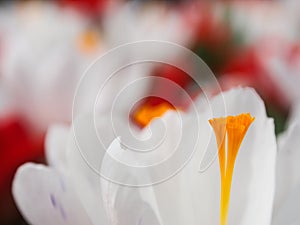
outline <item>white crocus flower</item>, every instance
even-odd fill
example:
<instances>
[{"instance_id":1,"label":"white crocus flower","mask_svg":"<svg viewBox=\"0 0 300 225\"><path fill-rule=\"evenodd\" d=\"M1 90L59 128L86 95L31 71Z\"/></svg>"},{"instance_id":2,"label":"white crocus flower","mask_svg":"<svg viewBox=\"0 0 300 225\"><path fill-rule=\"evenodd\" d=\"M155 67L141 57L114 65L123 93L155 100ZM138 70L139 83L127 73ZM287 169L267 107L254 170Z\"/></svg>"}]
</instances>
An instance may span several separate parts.
<instances>
[{"instance_id":1,"label":"white crocus flower","mask_svg":"<svg viewBox=\"0 0 300 225\"><path fill-rule=\"evenodd\" d=\"M117 139L110 146L101 163L99 140L90 128L89 120L79 119L74 125L77 131L77 136L70 139L68 153L64 149L66 145L66 130L62 128L56 128L48 134L47 143L49 167L31 164L24 165L18 171L14 180L13 191L18 206L28 221L33 224L100 224L123 225L142 224L146 225L219 224L220 181L220 172L218 160L213 161L212 165L202 172L204 152L217 153L217 143L211 135L213 131L207 121L213 117L221 117L249 112L255 119L244 138L236 128L245 133L245 120L249 126L253 118L248 114L243 114L238 117L231 117L227 118L228 152L228 158L234 149L231 144L242 142L235 165L233 176L231 192L231 200L222 201L230 204L228 224L253 224L262 225L271 224L275 177L276 144L273 121L267 118L263 102L252 89L236 89L217 96L209 102L214 110L213 116L208 109L202 110L198 116L193 114L180 117L174 112L167 113L162 119L166 126L166 136L163 143L157 147L158 152L152 152L146 156L123 149L124 145L131 143L125 138ZM157 182L156 178L164 174L165 170L152 170L145 167L138 167L144 164L154 165L152 160L160 160L175 150L181 152L188 152L195 147L195 151L192 157L181 171L163 182L144 187L132 187L128 184L146 184L143 182ZM153 135L161 130L160 122L156 120L149 124ZM100 177L93 168L98 168L106 178L126 185L117 184ZM165 169L172 168L182 157L167 163ZM199 125L199 140L192 129L195 125ZM226 116L221 106L225 100ZM137 136L142 137L147 136L147 130ZM229 197L228 189L224 189L225 197ZM221 220L221 224L227 224L226 219ZM232 118L243 118L238 122ZM237 138L238 142L233 141L230 137ZM230 183L226 178L225 187ZM181 144L176 145L181 136ZM227 166L233 165L229 159ZM100 128L105 129L101 124L97 124ZM216 130L216 135L220 137L220 133ZM141 168L145 173L138 173ZM79 153L77 146L81 148ZM145 142L145 146L150 143Z\"/></svg>"},{"instance_id":2,"label":"white crocus flower","mask_svg":"<svg viewBox=\"0 0 300 225\"><path fill-rule=\"evenodd\" d=\"M237 115L249 111L255 120L249 129L242 143L236 160L232 183L230 205L229 209L228 224L258 224L265 225L271 223L274 190L275 188L275 172L276 144L273 120L267 118L263 102L252 89L236 89L223 94L227 112L227 115ZM220 200L219 189L220 170L217 159L204 173L199 172L200 163L207 143L203 140L208 140L212 131L207 121L212 117L207 111L200 114L200 141L195 153L192 158L183 170L175 176L164 182L148 187L140 188L141 195L143 199L149 199L149 193L152 193L151 203L149 202L155 212L160 224L166 225L171 224L175 225L190 224L227 224L226 215L226 202L223 208L224 219L219 217ZM233 145L239 143L239 131L245 131L244 122L252 117L242 117L246 120L236 121L231 123L229 118L227 131L228 139L228 143L227 178L230 179L230 166L233 166L229 156L235 151ZM107 203L110 212L112 212L113 221L117 221L120 224L127 219L125 213L117 213L121 210L118 199L121 198L119 191L111 192ZM221 109L223 99L222 96L218 96L210 102L213 109L217 108L214 116L218 117L225 116ZM207 149L211 152L218 147L212 139L208 144ZM121 174L125 167L115 167L115 176L119 179L118 174ZM184 140L185 146L189 146L189 143L193 141L193 134L189 133L192 138ZM194 118L190 118L190 121L186 121L187 127L196 122ZM111 152L122 152L122 148L116 144L115 149ZM141 219L141 224L150 224L145 220ZM228 196L228 190L224 190L224 196ZM231 183L225 180L225 186ZM144 179L139 176L135 179ZM128 154L125 150L124 155ZM146 192L145 196L142 192Z\"/></svg>"}]
</instances>

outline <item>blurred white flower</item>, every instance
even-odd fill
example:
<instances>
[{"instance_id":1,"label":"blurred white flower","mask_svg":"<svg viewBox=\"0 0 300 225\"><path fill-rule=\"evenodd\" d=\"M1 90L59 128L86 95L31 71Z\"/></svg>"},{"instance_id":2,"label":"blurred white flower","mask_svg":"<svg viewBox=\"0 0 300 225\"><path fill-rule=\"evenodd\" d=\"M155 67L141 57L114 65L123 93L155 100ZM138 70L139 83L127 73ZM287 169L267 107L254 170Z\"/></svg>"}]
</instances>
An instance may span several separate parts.
<instances>
[{"instance_id":1,"label":"blurred white flower","mask_svg":"<svg viewBox=\"0 0 300 225\"><path fill-rule=\"evenodd\" d=\"M148 3L144 4L136 2L125 4L123 7L115 8L107 13L103 20L104 28L106 32L104 32L104 37L108 46L111 47L115 47L118 45L141 40L156 40L173 42L186 46L192 38L192 30L187 29L183 16L180 12L170 7L162 2Z\"/></svg>"},{"instance_id":2,"label":"blurred white flower","mask_svg":"<svg viewBox=\"0 0 300 225\"><path fill-rule=\"evenodd\" d=\"M57 6L51 3L37 2L31 2L18 5L14 5L7 9L10 13L9 15L12 20L7 26L10 26L2 37L2 47L1 70L3 86L11 97L14 110L27 120L33 128L39 131L44 131L51 122L70 121L72 101L77 80L78 80L91 59L87 57L81 52L79 42L81 37L87 28L87 22L72 11L63 10Z\"/></svg>"},{"instance_id":3,"label":"blurred white flower","mask_svg":"<svg viewBox=\"0 0 300 225\"><path fill-rule=\"evenodd\" d=\"M70 122L73 97L77 83L91 62L107 50L120 44L148 39L171 41L182 44L186 44L190 36L189 32L182 32L184 26L179 13L168 8L163 4L132 4L118 5L109 11L103 21L103 29L100 35L100 27L81 17L73 11L69 11L51 3L32 2L15 6L7 9L7 22L2 26L4 31L2 36L3 56L0 61L3 86L7 89L13 100L13 108L22 116L38 131L45 131L49 124L57 122ZM134 73L136 77L136 72L131 71L121 80L116 80L112 87L106 86L107 101L123 86L128 74ZM130 59L130 53L114 60L126 60ZM149 69L139 71L141 77L149 74ZM104 81L108 76L101 71L97 71ZM95 48L93 52L89 50Z\"/></svg>"},{"instance_id":4,"label":"blurred white flower","mask_svg":"<svg viewBox=\"0 0 300 225\"><path fill-rule=\"evenodd\" d=\"M286 103L292 106L300 101L300 91L298 85L300 82L300 47L298 43L294 42L289 42L284 39L283 40L271 41L266 45L265 52L260 51L260 56L263 64L269 73L272 79L279 88L283 96L287 98L288 102Z\"/></svg>"},{"instance_id":5,"label":"blurred white flower","mask_svg":"<svg viewBox=\"0 0 300 225\"><path fill-rule=\"evenodd\" d=\"M252 43L258 41L263 38L285 38L289 40L297 40L299 33L298 25L291 14L289 10L286 9L285 5L281 2L255 1L236 1L229 4L229 15L230 23L233 29L238 35L242 35L246 43Z\"/></svg>"},{"instance_id":6,"label":"blurred white flower","mask_svg":"<svg viewBox=\"0 0 300 225\"><path fill-rule=\"evenodd\" d=\"M47 156L50 167L31 164L24 165L18 171L14 180L13 191L17 204L25 217L31 224L120 224L124 225L141 224L149 225L188 224L219 224L219 218L220 184L219 186L220 173L217 160L203 172L198 172L205 152L216 153L218 148L215 139L211 136L212 130L207 120L213 118L208 107L203 107L204 102L200 98L197 103L201 110L197 121L195 114L178 116L176 112L168 113L160 119L165 122L167 135L163 143L156 148L158 152L143 156L123 148L129 143L125 135L118 138L112 143L103 157L99 157L104 147L99 144L99 138L95 135L93 123L89 124L90 120L85 117L78 119L73 126L77 132L77 136L70 135L69 144L66 144L67 129L61 128L55 128L47 134ZM218 96L210 101L210 105L214 110L214 117L234 115L249 112L255 117L255 121L249 129L242 143L236 162L232 185L229 215L229 224L270 224L271 220L275 185L275 173L276 145L273 121L267 118L263 102L252 89L235 89ZM178 173L161 183L140 188L117 184L100 177L93 168L99 169L103 173L115 181L121 181L125 184L138 183L146 180L155 182L155 177L165 172L160 170L150 172L150 167L144 169L150 173L137 173L141 166L163 158L174 151L174 145L181 136L181 143L176 150L188 151L195 146L195 152L184 168ZM153 135L160 133L161 127L158 119L149 124ZM200 127L198 139L191 129L196 123ZM177 164L179 157L167 164L167 168ZM102 129L102 137L106 131L106 125L98 124ZM147 136L147 130L135 135ZM221 106L225 101L226 115ZM119 121L111 121L117 124ZM125 129L122 125L119 129ZM133 170L127 168L133 166ZM34 203L39 200L39 204Z\"/></svg>"},{"instance_id":7,"label":"blurred white flower","mask_svg":"<svg viewBox=\"0 0 300 225\"><path fill-rule=\"evenodd\" d=\"M293 123L291 122L295 121L299 120L300 116L300 102L296 102L298 103L293 104L289 117L289 123Z\"/></svg>"}]
</instances>

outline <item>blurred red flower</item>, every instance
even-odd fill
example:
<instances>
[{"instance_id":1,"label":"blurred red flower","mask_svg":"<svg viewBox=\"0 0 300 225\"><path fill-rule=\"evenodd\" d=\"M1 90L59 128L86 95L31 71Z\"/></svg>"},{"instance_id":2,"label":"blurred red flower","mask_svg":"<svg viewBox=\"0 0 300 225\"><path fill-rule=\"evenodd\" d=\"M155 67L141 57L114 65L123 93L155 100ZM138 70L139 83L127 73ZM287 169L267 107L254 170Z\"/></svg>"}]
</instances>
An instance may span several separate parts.
<instances>
[{"instance_id":1,"label":"blurred red flower","mask_svg":"<svg viewBox=\"0 0 300 225\"><path fill-rule=\"evenodd\" d=\"M32 137L26 129L24 125L21 120L15 117L0 118L0 157L1 161L0 166L0 204L1 220L1 224L14 224L18 218L16 215L18 214L13 201L11 193L11 187L13 178L17 168L24 163L29 161L38 162L43 161L43 138Z\"/></svg>"},{"instance_id":2,"label":"blurred red flower","mask_svg":"<svg viewBox=\"0 0 300 225\"><path fill-rule=\"evenodd\" d=\"M83 0L85 1L79 0L59 0L63 6L71 7L85 15L92 17L100 15L105 9L105 8L109 1L105 0Z\"/></svg>"},{"instance_id":3,"label":"blurred red flower","mask_svg":"<svg viewBox=\"0 0 300 225\"><path fill-rule=\"evenodd\" d=\"M300 97L299 94L298 87L300 80L300 47L299 43L280 38L268 37L244 49L240 49L233 57L229 59L227 65L222 69L219 81L223 90L229 89L235 86L249 86L254 87L263 99L266 105L268 115L274 118L275 122L275 130L277 134L281 132L285 129L287 119L291 109L296 103Z\"/></svg>"}]
</instances>

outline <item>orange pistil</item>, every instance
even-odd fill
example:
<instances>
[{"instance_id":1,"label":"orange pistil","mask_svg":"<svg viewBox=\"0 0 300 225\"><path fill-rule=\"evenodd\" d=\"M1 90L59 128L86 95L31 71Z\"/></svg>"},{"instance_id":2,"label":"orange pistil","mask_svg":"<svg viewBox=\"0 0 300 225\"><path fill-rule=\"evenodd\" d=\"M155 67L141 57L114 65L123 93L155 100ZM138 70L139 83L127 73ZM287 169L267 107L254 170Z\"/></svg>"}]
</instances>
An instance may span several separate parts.
<instances>
[{"instance_id":1,"label":"orange pistil","mask_svg":"<svg viewBox=\"0 0 300 225\"><path fill-rule=\"evenodd\" d=\"M86 53L90 53L94 52L97 48L97 45L98 47L100 41L100 37L98 32L93 30L87 30L80 36L79 41L79 48L82 52Z\"/></svg>"},{"instance_id":2,"label":"orange pistil","mask_svg":"<svg viewBox=\"0 0 300 225\"><path fill-rule=\"evenodd\" d=\"M235 161L241 144L244 138L249 127L254 120L254 116L253 118L249 113L246 114L242 114L235 116L229 116L225 118L216 118L209 120L210 123L214 130L218 147L218 152L220 168L221 184L221 189L220 212L220 225L227 225L228 220L228 216L230 197L230 193ZM227 139L227 149L226 146L226 137Z\"/></svg>"},{"instance_id":3,"label":"orange pistil","mask_svg":"<svg viewBox=\"0 0 300 225\"><path fill-rule=\"evenodd\" d=\"M151 120L155 118L160 117L169 110L174 108L173 106L166 102L163 102L157 105L153 105L147 102L145 102L134 112L132 116L135 123L140 126L143 127L147 126L151 121Z\"/></svg>"}]
</instances>

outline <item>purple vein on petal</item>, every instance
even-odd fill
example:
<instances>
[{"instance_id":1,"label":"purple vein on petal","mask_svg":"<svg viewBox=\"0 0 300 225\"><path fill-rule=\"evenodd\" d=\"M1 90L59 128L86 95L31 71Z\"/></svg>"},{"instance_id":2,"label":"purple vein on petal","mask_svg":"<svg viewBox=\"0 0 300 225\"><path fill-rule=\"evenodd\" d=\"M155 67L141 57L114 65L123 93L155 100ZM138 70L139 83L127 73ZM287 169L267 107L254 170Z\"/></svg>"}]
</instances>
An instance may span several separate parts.
<instances>
[{"instance_id":1,"label":"purple vein on petal","mask_svg":"<svg viewBox=\"0 0 300 225\"><path fill-rule=\"evenodd\" d=\"M143 218L141 218L143 217L139 218L138 225L141 225L142 224Z\"/></svg>"},{"instance_id":2,"label":"purple vein on petal","mask_svg":"<svg viewBox=\"0 0 300 225\"><path fill-rule=\"evenodd\" d=\"M62 177L59 179L59 180L61 188L63 192L66 192L66 188L65 183Z\"/></svg>"},{"instance_id":3,"label":"purple vein on petal","mask_svg":"<svg viewBox=\"0 0 300 225\"><path fill-rule=\"evenodd\" d=\"M51 192L50 197L51 203L54 208L56 208L56 200L53 194Z\"/></svg>"},{"instance_id":4,"label":"purple vein on petal","mask_svg":"<svg viewBox=\"0 0 300 225\"><path fill-rule=\"evenodd\" d=\"M66 220L66 213L64 209L60 203L59 208L59 210L61 215L64 220Z\"/></svg>"}]
</instances>

